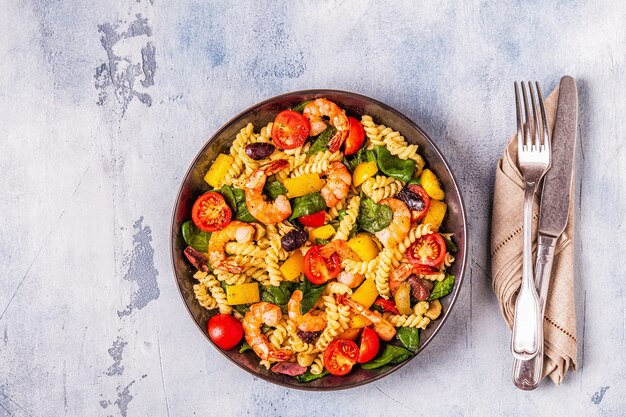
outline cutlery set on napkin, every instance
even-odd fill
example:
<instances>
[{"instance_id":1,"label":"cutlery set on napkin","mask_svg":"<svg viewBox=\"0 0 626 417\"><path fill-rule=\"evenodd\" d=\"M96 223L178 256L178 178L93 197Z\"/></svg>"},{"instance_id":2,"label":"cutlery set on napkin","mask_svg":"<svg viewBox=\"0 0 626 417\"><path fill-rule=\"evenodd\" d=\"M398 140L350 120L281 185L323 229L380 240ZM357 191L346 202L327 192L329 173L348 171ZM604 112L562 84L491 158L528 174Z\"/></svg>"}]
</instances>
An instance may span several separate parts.
<instances>
[{"instance_id":1,"label":"cutlery set on napkin","mask_svg":"<svg viewBox=\"0 0 626 417\"><path fill-rule=\"evenodd\" d=\"M521 94L516 82L517 134L510 142L497 170L492 223L492 261L493 283L505 320L512 329L511 348L514 357L513 382L519 389L530 390L536 388L544 375L549 375L558 385L570 366L576 368L576 334L573 283L573 180L578 108L576 85L572 77L566 76L561 79L559 87L544 102L539 84L521 84ZM533 247L536 247L536 262L533 270Z\"/></svg>"}]
</instances>

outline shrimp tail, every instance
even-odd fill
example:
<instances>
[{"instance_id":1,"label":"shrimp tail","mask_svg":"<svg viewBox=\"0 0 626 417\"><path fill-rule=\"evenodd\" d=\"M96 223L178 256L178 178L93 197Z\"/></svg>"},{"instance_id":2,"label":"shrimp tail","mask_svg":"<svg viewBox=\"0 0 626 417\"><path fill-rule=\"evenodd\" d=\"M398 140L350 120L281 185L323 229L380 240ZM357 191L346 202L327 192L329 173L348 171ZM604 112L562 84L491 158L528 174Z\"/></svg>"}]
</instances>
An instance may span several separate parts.
<instances>
[{"instance_id":1,"label":"shrimp tail","mask_svg":"<svg viewBox=\"0 0 626 417\"><path fill-rule=\"evenodd\" d=\"M294 355L292 351L284 349L280 349L282 350L273 350L269 351L268 355L268 359L271 361L279 362L288 361L292 359Z\"/></svg>"},{"instance_id":2,"label":"shrimp tail","mask_svg":"<svg viewBox=\"0 0 626 417\"><path fill-rule=\"evenodd\" d=\"M329 141L329 151L333 153L338 151L346 139L348 135L349 131L340 131L338 130Z\"/></svg>"},{"instance_id":3,"label":"shrimp tail","mask_svg":"<svg viewBox=\"0 0 626 417\"><path fill-rule=\"evenodd\" d=\"M277 160L269 163L259 168L267 175L267 176L272 175L288 167L289 167L289 162L287 160L281 159L282 160Z\"/></svg>"}]
</instances>

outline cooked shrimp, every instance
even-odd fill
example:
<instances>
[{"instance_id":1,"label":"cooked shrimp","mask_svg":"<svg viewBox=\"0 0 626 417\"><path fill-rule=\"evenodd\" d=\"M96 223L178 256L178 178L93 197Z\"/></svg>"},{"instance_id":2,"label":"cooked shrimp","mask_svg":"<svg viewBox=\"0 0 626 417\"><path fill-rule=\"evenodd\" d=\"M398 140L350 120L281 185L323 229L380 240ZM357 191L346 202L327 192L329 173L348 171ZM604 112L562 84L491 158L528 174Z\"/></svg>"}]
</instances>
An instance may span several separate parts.
<instances>
[{"instance_id":1,"label":"cooked shrimp","mask_svg":"<svg viewBox=\"0 0 626 417\"><path fill-rule=\"evenodd\" d=\"M325 258L329 258L333 253L337 253L340 257L342 261L346 259L350 259L356 261L361 261L361 259L355 251L347 245L346 241L342 240L334 240L322 247L320 252ZM337 278L338 282L345 284L350 288L356 288L364 281L364 275L360 274L354 274L346 271L342 271Z\"/></svg>"},{"instance_id":2,"label":"cooked shrimp","mask_svg":"<svg viewBox=\"0 0 626 417\"><path fill-rule=\"evenodd\" d=\"M288 160L276 160L259 168L252 173L247 181L245 190L246 205L251 215L264 224L274 224L282 221L291 215L292 211L288 198L284 195L279 195L273 202L265 200L262 192L268 176L272 175L289 166Z\"/></svg>"},{"instance_id":3,"label":"cooked shrimp","mask_svg":"<svg viewBox=\"0 0 626 417\"><path fill-rule=\"evenodd\" d=\"M306 332L317 332L322 330L326 327L327 323L325 315L314 316L309 313L302 315L301 312L301 302L303 298L303 294L301 290L295 290L292 294L288 304L288 314L290 319L295 323L299 330Z\"/></svg>"},{"instance_id":4,"label":"cooked shrimp","mask_svg":"<svg viewBox=\"0 0 626 417\"><path fill-rule=\"evenodd\" d=\"M394 295L402 282L406 281L412 273L414 269L413 265L406 263L402 263L399 267L395 269L390 273L388 282L390 291L392 295Z\"/></svg>"},{"instance_id":5,"label":"cooked shrimp","mask_svg":"<svg viewBox=\"0 0 626 417\"><path fill-rule=\"evenodd\" d=\"M225 246L227 242L235 240L240 243L246 243L251 241L255 233L255 228L249 224L237 220L233 220L222 230L212 233L208 245L208 259L211 265L215 269L221 269L233 273L239 273L243 272L244 268L240 266L233 261L226 259Z\"/></svg>"},{"instance_id":6,"label":"cooked shrimp","mask_svg":"<svg viewBox=\"0 0 626 417\"><path fill-rule=\"evenodd\" d=\"M293 359L293 352L289 349L274 349L266 337L261 330L262 325L274 326L281 320L282 316L281 307L267 302L258 302L250 306L250 310L245 315L242 322L246 342L250 345L256 354L263 360L267 360L276 362L281 361L287 361Z\"/></svg>"},{"instance_id":7,"label":"cooked shrimp","mask_svg":"<svg viewBox=\"0 0 626 417\"><path fill-rule=\"evenodd\" d=\"M333 102L325 98L319 98L306 105L302 113L308 120L310 124L310 129L309 136L316 136L326 129L327 125L324 117L328 118L331 125L338 130L329 142L329 151L336 152L348 136L350 123L346 115L345 111L340 108Z\"/></svg>"},{"instance_id":8,"label":"cooked shrimp","mask_svg":"<svg viewBox=\"0 0 626 417\"><path fill-rule=\"evenodd\" d=\"M350 306L355 311L371 321L374 325L374 329L380 338L385 341L389 341L395 336L396 332L395 327L390 322L385 319L377 312L373 312L362 305L344 296L338 296L338 303Z\"/></svg>"},{"instance_id":9,"label":"cooked shrimp","mask_svg":"<svg viewBox=\"0 0 626 417\"><path fill-rule=\"evenodd\" d=\"M392 295L394 295L402 282L406 281L411 275L415 275L418 279L427 279L430 281L436 280L435 276L438 277L443 275L443 273L437 269L433 269L432 273L417 266L415 266L409 263L404 263L392 271L389 276L389 288Z\"/></svg>"},{"instance_id":10,"label":"cooked shrimp","mask_svg":"<svg viewBox=\"0 0 626 417\"><path fill-rule=\"evenodd\" d=\"M321 190L320 192L328 207L333 207L341 200L347 196L352 181L352 177L350 173L343 163L336 161L331 163L329 167L324 174L326 176L327 182Z\"/></svg>"},{"instance_id":11,"label":"cooked shrimp","mask_svg":"<svg viewBox=\"0 0 626 417\"><path fill-rule=\"evenodd\" d=\"M409 231L410 227L411 217L410 211L404 202L395 198L387 198L380 201L379 204L383 204L389 206L393 212L392 222L385 228L375 233L375 235L385 247L395 247L398 243L402 241Z\"/></svg>"}]
</instances>

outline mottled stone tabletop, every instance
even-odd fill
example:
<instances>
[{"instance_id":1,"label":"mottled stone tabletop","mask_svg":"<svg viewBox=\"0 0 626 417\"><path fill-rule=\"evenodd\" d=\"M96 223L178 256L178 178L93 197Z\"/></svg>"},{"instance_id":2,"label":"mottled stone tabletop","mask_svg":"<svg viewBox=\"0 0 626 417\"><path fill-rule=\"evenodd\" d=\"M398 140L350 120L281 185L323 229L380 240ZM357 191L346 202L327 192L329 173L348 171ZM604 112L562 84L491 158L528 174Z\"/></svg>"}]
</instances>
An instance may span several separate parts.
<instances>
[{"instance_id":1,"label":"mottled stone tabletop","mask_svg":"<svg viewBox=\"0 0 626 417\"><path fill-rule=\"evenodd\" d=\"M531 415L569 416L620 415L626 414L626 336L625 275L618 261L625 254L624 215L626 208L626 101L626 7L622 1L521 2L511 1L382 2L378 1L271 2L124 0L101 1L3 0L0 9L0 303L0 416L165 416L438 415L442 416ZM196 328L180 300L170 265L168 240L171 209L183 173L207 138L235 114L261 100L280 93L307 88L338 88L369 95L402 111L429 132L448 159L461 184L468 210L471 249L465 285L451 317L430 346L408 365L387 378L356 389L332 393L310 393L285 389L254 378L220 356ZM499 312L490 284L489 222L495 163L514 128L513 79L537 79L550 91L565 73L577 78L580 95L580 136L576 214L579 369L568 375L560 388L546 381L534 392L519 392L510 381L509 334Z\"/></svg>"}]
</instances>

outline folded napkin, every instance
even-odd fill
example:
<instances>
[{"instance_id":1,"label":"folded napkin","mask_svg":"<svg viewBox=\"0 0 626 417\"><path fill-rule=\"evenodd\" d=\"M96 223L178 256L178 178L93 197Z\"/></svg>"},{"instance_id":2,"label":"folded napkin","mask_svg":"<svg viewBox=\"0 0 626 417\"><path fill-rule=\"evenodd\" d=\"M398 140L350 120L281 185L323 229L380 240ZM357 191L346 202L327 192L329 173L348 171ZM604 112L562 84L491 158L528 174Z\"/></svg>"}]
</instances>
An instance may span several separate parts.
<instances>
[{"instance_id":1,"label":"folded napkin","mask_svg":"<svg viewBox=\"0 0 626 417\"><path fill-rule=\"evenodd\" d=\"M517 139L515 135L508 143L504 156L497 165L492 217L491 246L493 289L496 294L502 314L508 326L512 328L517 295L521 286L523 254L523 201L524 189L522 176L517 166ZM558 385L570 367L576 369L577 363L576 356L577 352L574 289L574 233L573 192L570 203L568 224L556 247L544 322L544 336L545 340L543 377L548 376ZM549 130L553 129L557 107L558 87L549 96L545 102ZM536 255L536 233L539 211L537 198L534 203L533 226L533 251Z\"/></svg>"}]
</instances>

